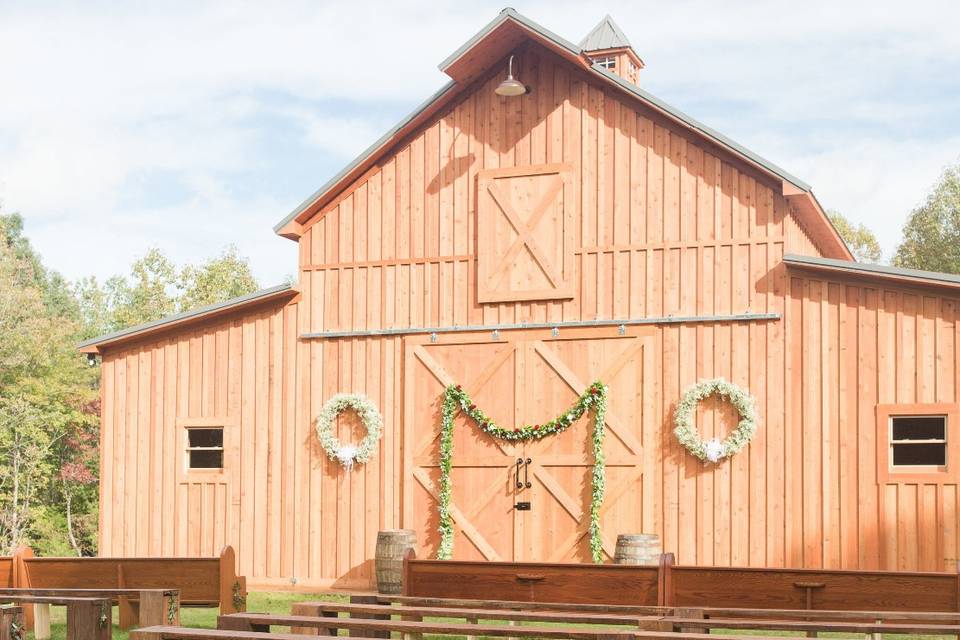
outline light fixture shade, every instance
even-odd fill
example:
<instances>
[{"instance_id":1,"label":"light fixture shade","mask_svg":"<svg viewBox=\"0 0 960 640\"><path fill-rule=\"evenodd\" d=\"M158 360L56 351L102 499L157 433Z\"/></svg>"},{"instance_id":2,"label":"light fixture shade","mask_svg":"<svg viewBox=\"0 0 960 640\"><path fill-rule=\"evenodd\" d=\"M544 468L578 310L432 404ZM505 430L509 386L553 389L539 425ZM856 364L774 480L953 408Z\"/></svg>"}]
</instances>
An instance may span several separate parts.
<instances>
[{"instance_id":1,"label":"light fixture shade","mask_svg":"<svg viewBox=\"0 0 960 640\"><path fill-rule=\"evenodd\" d=\"M508 64L508 75L506 79L499 84L495 91L496 94L503 96L516 96L525 94L527 90L523 84L514 78L512 71L514 56L511 54Z\"/></svg>"},{"instance_id":2,"label":"light fixture shade","mask_svg":"<svg viewBox=\"0 0 960 640\"><path fill-rule=\"evenodd\" d=\"M496 94L504 96L514 96L526 94L527 89L523 84L511 76L508 77L508 78L501 82L495 90Z\"/></svg>"}]
</instances>

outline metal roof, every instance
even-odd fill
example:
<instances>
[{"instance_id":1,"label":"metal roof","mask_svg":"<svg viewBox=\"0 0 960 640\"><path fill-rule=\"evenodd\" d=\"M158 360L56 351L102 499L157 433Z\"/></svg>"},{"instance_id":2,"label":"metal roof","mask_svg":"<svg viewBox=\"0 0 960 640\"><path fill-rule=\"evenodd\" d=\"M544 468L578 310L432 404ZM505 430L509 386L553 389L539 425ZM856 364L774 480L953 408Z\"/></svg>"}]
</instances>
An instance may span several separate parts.
<instances>
[{"instance_id":1,"label":"metal roof","mask_svg":"<svg viewBox=\"0 0 960 640\"><path fill-rule=\"evenodd\" d=\"M768 171L793 184L803 191L811 192L810 186L778 166L691 117L674 107L597 64L593 64L590 69L598 75L615 84L673 118L748 159ZM438 100L456 87L457 83L452 80L417 108L296 208L274 227L274 231L278 232L303 212L314 202L321 198L349 173L383 148L394 135ZM499 15L465 43L439 65L441 71L448 67L496 28L505 22L511 20L546 39L556 46L578 55L583 53L582 49L522 15L511 8L504 8Z\"/></svg>"},{"instance_id":2,"label":"metal roof","mask_svg":"<svg viewBox=\"0 0 960 640\"><path fill-rule=\"evenodd\" d=\"M608 14L580 41L579 46L583 51L591 51L624 47L632 47L627 37L619 27Z\"/></svg>"},{"instance_id":3,"label":"metal roof","mask_svg":"<svg viewBox=\"0 0 960 640\"><path fill-rule=\"evenodd\" d=\"M789 254L783 257L783 262L790 265L816 268L835 271L839 270L850 273L921 281L925 283L945 285L952 287L960 287L960 275L938 272L874 264L870 264L818 257Z\"/></svg>"},{"instance_id":4,"label":"metal roof","mask_svg":"<svg viewBox=\"0 0 960 640\"><path fill-rule=\"evenodd\" d=\"M225 301L201 307L103 335L79 343L78 349L84 349L149 332L167 325L201 317L266 300L286 292L295 293L292 284L283 284L261 290Z\"/></svg>"}]
</instances>

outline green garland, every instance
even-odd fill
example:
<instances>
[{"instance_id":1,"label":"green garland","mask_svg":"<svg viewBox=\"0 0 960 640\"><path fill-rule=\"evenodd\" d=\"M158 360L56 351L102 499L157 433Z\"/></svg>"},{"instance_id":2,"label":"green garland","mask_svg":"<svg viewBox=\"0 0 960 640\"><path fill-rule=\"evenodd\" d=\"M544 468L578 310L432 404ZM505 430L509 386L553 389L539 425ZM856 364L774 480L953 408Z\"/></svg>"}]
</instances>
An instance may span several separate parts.
<instances>
[{"instance_id":1,"label":"green garland","mask_svg":"<svg viewBox=\"0 0 960 640\"><path fill-rule=\"evenodd\" d=\"M605 495L605 459L603 451L604 428L608 397L608 388L597 380L587 388L570 409L547 423L523 426L510 429L499 426L476 406L460 385L449 385L444 392L441 415L440 447L439 531L441 538L437 556L439 560L452 558L454 531L450 507L452 492L451 470L452 466L454 418L461 410L487 434L499 439L511 441L523 441L536 440L563 432L590 409L594 411L594 427L592 439L595 460L592 476L592 491L589 528L591 554L595 563L603 563L603 554L600 524L600 509Z\"/></svg>"}]
</instances>

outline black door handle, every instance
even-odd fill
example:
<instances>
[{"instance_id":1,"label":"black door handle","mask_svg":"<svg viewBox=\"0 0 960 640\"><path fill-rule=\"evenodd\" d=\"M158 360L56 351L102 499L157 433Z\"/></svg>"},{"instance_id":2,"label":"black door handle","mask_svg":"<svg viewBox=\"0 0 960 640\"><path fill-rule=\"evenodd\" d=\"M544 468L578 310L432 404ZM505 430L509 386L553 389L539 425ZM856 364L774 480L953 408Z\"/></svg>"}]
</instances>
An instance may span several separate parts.
<instances>
[{"instance_id":1,"label":"black door handle","mask_svg":"<svg viewBox=\"0 0 960 640\"><path fill-rule=\"evenodd\" d=\"M532 483L529 480L529 468L532 461L532 458L527 458L525 462L526 465L524 469L525 483L525 487L529 489L532 487Z\"/></svg>"},{"instance_id":2,"label":"black door handle","mask_svg":"<svg viewBox=\"0 0 960 640\"><path fill-rule=\"evenodd\" d=\"M520 469L523 465L524 461L522 458L518 458L516 463L515 472L515 485L517 489L521 489L525 486L520 480Z\"/></svg>"}]
</instances>

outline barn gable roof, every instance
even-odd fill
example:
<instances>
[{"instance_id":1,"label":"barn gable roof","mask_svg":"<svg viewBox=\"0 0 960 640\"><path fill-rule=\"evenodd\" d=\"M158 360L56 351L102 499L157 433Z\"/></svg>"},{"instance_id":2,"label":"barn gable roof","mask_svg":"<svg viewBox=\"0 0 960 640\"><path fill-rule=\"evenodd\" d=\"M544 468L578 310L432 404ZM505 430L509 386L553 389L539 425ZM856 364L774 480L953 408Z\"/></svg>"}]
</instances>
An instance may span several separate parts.
<instances>
[{"instance_id":1,"label":"barn gable roof","mask_svg":"<svg viewBox=\"0 0 960 640\"><path fill-rule=\"evenodd\" d=\"M246 309L272 301L292 297L299 293L290 283L264 289L228 300L179 313L83 341L77 346L81 353L98 354L102 348L142 337L155 332L177 326Z\"/></svg>"},{"instance_id":2,"label":"barn gable roof","mask_svg":"<svg viewBox=\"0 0 960 640\"><path fill-rule=\"evenodd\" d=\"M440 64L439 68L453 79L367 149L340 172L304 201L274 227L276 233L292 239L298 238L303 224L336 198L338 194L372 170L394 143L423 123L447 104L462 90L489 68L492 61L499 60L525 40L534 40L608 85L616 88L672 121L725 150L762 172L782 182L783 195L794 204L802 225L822 252L829 257L853 260L853 256L813 195L809 185L776 165L637 86L589 60L582 48L555 34L511 8L507 8Z\"/></svg>"}]
</instances>

